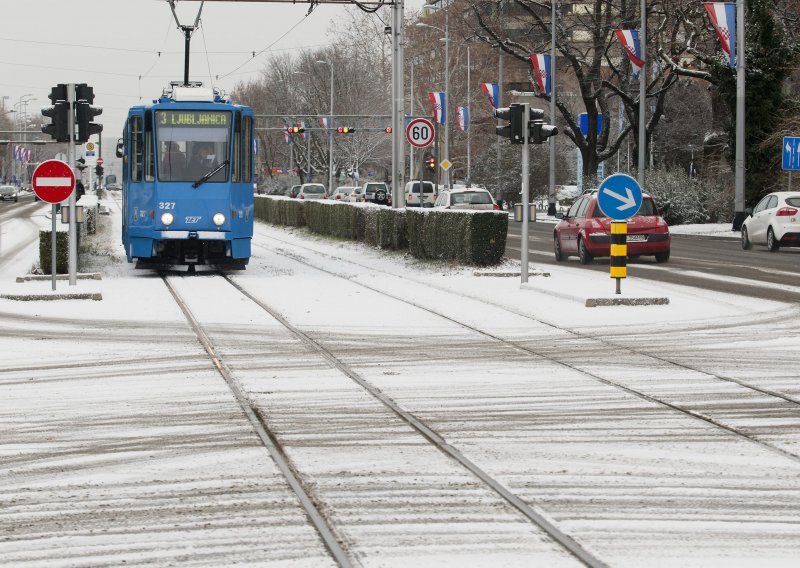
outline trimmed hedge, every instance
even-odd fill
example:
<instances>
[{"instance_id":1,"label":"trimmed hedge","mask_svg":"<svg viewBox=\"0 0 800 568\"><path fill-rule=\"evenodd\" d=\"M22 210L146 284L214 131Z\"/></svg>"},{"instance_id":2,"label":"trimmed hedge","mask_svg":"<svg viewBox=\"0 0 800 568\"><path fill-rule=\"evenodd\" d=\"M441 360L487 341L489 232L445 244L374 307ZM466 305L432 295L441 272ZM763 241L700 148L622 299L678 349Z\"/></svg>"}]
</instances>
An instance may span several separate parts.
<instances>
[{"instance_id":1,"label":"trimmed hedge","mask_svg":"<svg viewBox=\"0 0 800 568\"><path fill-rule=\"evenodd\" d=\"M331 201L308 201L272 196L255 196L255 217L276 225L300 226L307 225L311 231L318 234L360 241L383 249L396 250L408 249L412 256L422 259L451 260L473 265L489 265L498 263L504 254L508 227L508 213L499 211L461 211L421 209L394 209L366 204L354 204Z\"/></svg>"},{"instance_id":2,"label":"trimmed hedge","mask_svg":"<svg viewBox=\"0 0 800 568\"><path fill-rule=\"evenodd\" d=\"M57 274L64 274L68 273L69 240L69 233L66 231L56 231L56 270ZM41 229L39 233L39 248L40 266L44 274L52 274L51 265L51 243L52 229L48 230Z\"/></svg>"}]
</instances>

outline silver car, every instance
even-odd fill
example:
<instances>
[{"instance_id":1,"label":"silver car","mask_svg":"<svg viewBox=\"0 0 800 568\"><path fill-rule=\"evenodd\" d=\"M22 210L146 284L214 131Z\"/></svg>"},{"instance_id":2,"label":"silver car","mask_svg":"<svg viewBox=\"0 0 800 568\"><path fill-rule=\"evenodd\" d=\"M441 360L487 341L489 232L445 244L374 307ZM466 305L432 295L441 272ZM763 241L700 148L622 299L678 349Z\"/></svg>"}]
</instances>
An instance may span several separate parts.
<instances>
[{"instance_id":1,"label":"silver car","mask_svg":"<svg viewBox=\"0 0 800 568\"><path fill-rule=\"evenodd\" d=\"M19 191L17 187L12 185L2 185L0 188L0 199L4 201L11 201L18 202L19 198Z\"/></svg>"},{"instance_id":2,"label":"silver car","mask_svg":"<svg viewBox=\"0 0 800 568\"><path fill-rule=\"evenodd\" d=\"M299 199L326 199L327 195L325 188L322 184L310 183L302 184L298 190L297 197Z\"/></svg>"}]
</instances>

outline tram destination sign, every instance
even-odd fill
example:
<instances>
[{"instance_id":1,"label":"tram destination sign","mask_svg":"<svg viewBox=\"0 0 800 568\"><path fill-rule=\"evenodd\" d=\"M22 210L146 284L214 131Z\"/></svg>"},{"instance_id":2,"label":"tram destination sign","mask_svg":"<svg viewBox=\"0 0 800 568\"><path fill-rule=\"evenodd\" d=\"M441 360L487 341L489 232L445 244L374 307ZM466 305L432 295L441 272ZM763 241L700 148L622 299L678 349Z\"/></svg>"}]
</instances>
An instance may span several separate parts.
<instances>
[{"instance_id":1,"label":"tram destination sign","mask_svg":"<svg viewBox=\"0 0 800 568\"><path fill-rule=\"evenodd\" d=\"M224 111L172 110L167 111L157 111L156 115L157 124L161 127L228 127L230 123L230 112Z\"/></svg>"}]
</instances>

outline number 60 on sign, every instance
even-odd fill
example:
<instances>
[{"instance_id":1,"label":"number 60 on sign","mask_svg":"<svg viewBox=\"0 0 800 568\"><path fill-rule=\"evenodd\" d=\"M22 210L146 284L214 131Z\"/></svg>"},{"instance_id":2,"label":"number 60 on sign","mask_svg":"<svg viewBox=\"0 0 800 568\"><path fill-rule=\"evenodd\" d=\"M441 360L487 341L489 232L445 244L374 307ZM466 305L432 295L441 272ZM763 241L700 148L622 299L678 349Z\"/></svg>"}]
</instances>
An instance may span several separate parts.
<instances>
[{"instance_id":1,"label":"number 60 on sign","mask_svg":"<svg viewBox=\"0 0 800 568\"><path fill-rule=\"evenodd\" d=\"M408 143L417 148L424 148L431 144L434 138L434 128L432 122L424 118L417 118L410 121L406 127L406 136Z\"/></svg>"}]
</instances>

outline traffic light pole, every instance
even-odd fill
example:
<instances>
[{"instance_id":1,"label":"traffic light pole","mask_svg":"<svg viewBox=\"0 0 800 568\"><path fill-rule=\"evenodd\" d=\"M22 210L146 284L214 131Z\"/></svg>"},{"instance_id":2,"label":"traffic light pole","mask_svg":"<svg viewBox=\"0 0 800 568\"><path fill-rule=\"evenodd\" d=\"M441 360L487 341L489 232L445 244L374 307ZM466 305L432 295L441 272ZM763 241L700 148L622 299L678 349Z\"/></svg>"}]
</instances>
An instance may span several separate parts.
<instances>
[{"instance_id":1,"label":"traffic light pole","mask_svg":"<svg viewBox=\"0 0 800 568\"><path fill-rule=\"evenodd\" d=\"M528 103L523 103L523 115L524 119L522 157L522 231L521 254L521 283L528 283L529 229L530 214L529 201L529 130L528 126L530 113L530 107Z\"/></svg>"},{"instance_id":2,"label":"traffic light pole","mask_svg":"<svg viewBox=\"0 0 800 568\"><path fill-rule=\"evenodd\" d=\"M69 254L68 259L69 285L74 287L77 283L77 243L76 210L76 192L74 187L69 199ZM71 169L75 163L75 132L76 118L75 113L76 91L75 84L69 83L67 87L68 117L68 133L69 141L67 145L68 163Z\"/></svg>"}]
</instances>

